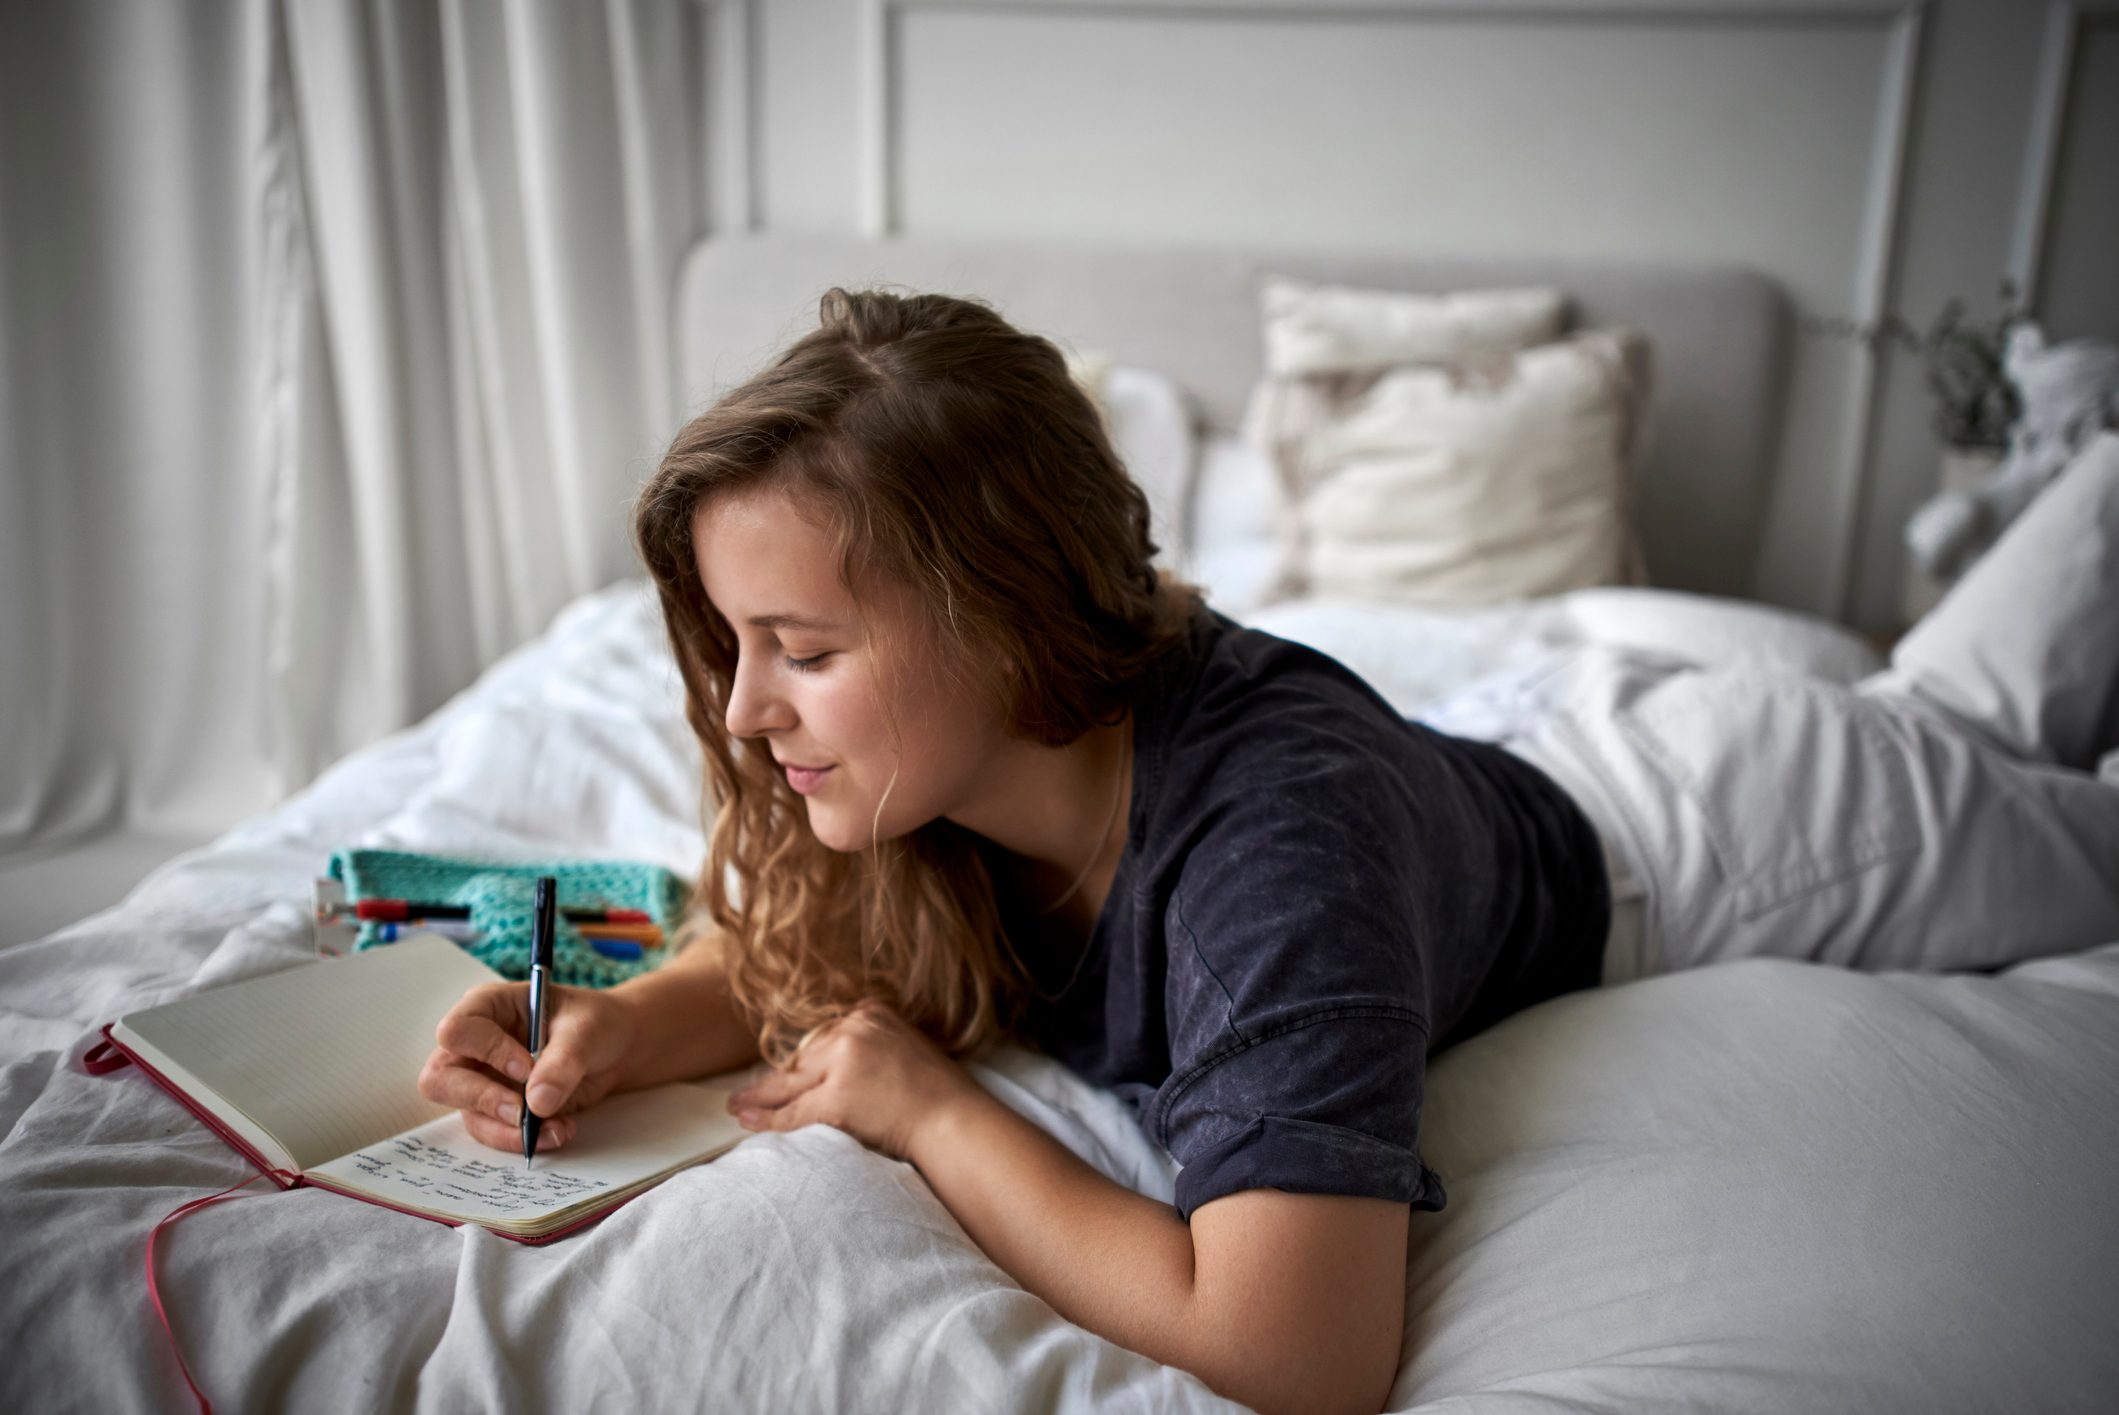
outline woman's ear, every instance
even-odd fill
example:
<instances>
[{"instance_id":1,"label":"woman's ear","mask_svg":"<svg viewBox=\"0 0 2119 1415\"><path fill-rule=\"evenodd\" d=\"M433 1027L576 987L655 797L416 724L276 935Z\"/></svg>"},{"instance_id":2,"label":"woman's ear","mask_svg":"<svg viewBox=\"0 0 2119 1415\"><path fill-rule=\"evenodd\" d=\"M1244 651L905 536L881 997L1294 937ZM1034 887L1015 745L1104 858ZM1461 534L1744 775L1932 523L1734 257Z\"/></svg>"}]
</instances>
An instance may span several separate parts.
<instances>
[{"instance_id":1,"label":"woman's ear","mask_svg":"<svg viewBox=\"0 0 2119 1415\"><path fill-rule=\"evenodd\" d=\"M989 682L993 685L997 705L1004 713L1013 707L1023 676L1023 667L1016 657L999 646L993 646L986 651L986 663L989 673Z\"/></svg>"},{"instance_id":2,"label":"woman's ear","mask_svg":"<svg viewBox=\"0 0 2119 1415\"><path fill-rule=\"evenodd\" d=\"M1011 685L1020 679L1021 665L1003 644L989 642L978 645L972 654L979 666L991 681L1007 685Z\"/></svg>"}]
</instances>

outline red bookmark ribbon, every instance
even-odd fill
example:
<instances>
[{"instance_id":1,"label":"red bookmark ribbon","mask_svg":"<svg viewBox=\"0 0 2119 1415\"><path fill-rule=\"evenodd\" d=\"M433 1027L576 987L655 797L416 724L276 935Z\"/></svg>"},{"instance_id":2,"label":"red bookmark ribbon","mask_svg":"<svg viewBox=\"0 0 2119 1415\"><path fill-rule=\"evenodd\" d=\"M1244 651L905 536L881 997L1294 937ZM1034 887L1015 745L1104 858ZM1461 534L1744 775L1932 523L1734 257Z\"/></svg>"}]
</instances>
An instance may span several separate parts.
<instances>
[{"instance_id":1,"label":"red bookmark ribbon","mask_svg":"<svg viewBox=\"0 0 2119 1415\"><path fill-rule=\"evenodd\" d=\"M191 1375L175 1335L158 1289L154 1262L155 1244L164 1227L193 1210L236 1196L234 1192L267 1175L258 1173L213 1195L188 1201L164 1216L151 1230L146 1247L145 1267L149 1295L186 1383L197 1401L203 1415L211 1415L211 1404Z\"/></svg>"}]
</instances>

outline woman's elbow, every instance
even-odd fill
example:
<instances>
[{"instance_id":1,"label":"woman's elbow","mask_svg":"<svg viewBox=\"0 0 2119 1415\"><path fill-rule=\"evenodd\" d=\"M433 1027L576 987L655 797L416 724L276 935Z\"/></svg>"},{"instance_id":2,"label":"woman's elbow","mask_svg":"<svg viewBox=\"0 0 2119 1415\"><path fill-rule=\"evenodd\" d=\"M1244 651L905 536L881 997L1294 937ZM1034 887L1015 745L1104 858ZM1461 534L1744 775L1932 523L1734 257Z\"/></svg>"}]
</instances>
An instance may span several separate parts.
<instances>
[{"instance_id":1,"label":"woman's elbow","mask_svg":"<svg viewBox=\"0 0 2119 1415\"><path fill-rule=\"evenodd\" d=\"M1198 1207L1192 1221L1197 1273L1186 1315L1201 1360L1191 1367L1214 1389L1267 1415L1290 1412L1378 1412L1387 1402L1399 1368L1404 1328L1408 1208L1403 1204L1372 1198L1259 1189L1232 1193Z\"/></svg>"},{"instance_id":2,"label":"woman's elbow","mask_svg":"<svg viewBox=\"0 0 2119 1415\"><path fill-rule=\"evenodd\" d=\"M1389 1351L1371 1350L1357 1354L1339 1350L1325 1352L1270 1349L1256 1344L1203 1379L1217 1392L1264 1415L1375 1415L1386 1406L1399 1369L1399 1350L1395 1341Z\"/></svg>"}]
</instances>

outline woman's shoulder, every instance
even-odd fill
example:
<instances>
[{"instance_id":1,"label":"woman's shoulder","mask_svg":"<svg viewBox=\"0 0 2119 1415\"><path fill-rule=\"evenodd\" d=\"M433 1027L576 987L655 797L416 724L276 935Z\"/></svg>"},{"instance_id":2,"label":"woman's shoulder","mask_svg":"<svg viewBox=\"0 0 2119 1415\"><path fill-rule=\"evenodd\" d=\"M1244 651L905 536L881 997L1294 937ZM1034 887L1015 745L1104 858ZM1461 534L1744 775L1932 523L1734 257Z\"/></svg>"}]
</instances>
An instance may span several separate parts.
<instances>
[{"instance_id":1,"label":"woman's shoulder","mask_svg":"<svg viewBox=\"0 0 2119 1415\"><path fill-rule=\"evenodd\" d=\"M1196 635L1190 672L1177 676L1160 703L1159 731L1173 758L1195 769L1281 762L1308 768L1333 757L1369 758L1380 752L1393 757L1418 749L1425 730L1402 716L1380 693L1344 663L1311 646L1242 624L1217 611L1207 610L1207 632Z\"/></svg>"},{"instance_id":2,"label":"woman's shoulder","mask_svg":"<svg viewBox=\"0 0 2119 1415\"><path fill-rule=\"evenodd\" d=\"M1188 842L1179 853L1250 821L1278 833L1303 833L1310 822L1326 827L1401 830L1430 803L1463 790L1451 742L1401 715L1353 670L1315 648L1236 623L1217 613L1212 633L1194 637L1195 653L1139 722L1145 747L1140 760L1150 778L1143 829L1150 839Z\"/></svg>"}]
</instances>

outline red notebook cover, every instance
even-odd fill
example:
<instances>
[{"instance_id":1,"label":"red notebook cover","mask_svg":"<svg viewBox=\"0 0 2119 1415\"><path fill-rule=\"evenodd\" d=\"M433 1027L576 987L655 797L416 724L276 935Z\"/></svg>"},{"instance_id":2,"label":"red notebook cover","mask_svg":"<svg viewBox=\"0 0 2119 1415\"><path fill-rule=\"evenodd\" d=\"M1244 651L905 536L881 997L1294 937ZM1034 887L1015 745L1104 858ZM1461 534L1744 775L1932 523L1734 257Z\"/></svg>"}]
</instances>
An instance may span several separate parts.
<instances>
[{"instance_id":1,"label":"red notebook cover","mask_svg":"<svg viewBox=\"0 0 2119 1415\"><path fill-rule=\"evenodd\" d=\"M223 1124L220 1119L112 1035L113 1022L100 1028L103 1040L88 1050L82 1058L83 1069L91 1075L105 1075L132 1064L205 1123L213 1131L283 1190L306 1185L452 1227L459 1227L464 1222L406 1208L291 1171L274 1168L250 1144ZM478 1224L493 1235L531 1246L544 1245L592 1225L648 1190L643 1189L545 1234L527 1237Z\"/></svg>"}]
</instances>

